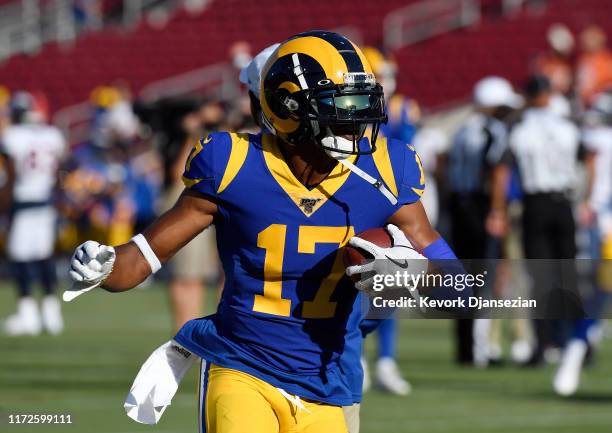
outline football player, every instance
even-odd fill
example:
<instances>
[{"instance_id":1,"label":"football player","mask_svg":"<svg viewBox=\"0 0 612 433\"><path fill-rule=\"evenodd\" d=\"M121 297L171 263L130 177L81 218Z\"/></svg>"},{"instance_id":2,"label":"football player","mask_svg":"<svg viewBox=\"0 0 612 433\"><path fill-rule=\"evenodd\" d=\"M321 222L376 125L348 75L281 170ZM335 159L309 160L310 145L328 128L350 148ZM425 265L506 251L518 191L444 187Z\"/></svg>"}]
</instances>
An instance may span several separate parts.
<instances>
[{"instance_id":1,"label":"football player","mask_svg":"<svg viewBox=\"0 0 612 433\"><path fill-rule=\"evenodd\" d=\"M345 339L344 350L339 362L342 373L341 378L352 393L352 404L343 407L348 433L359 433L360 427L360 409L364 380L364 370L360 361L362 350L362 342L364 337L373 331L385 321L381 320L363 320L365 316L361 297L363 294L359 293L348 321ZM240 73L240 81L247 86L252 116L257 126L262 128L262 112L259 100L259 94L261 71L269 57L280 44L274 44L261 51L252 60Z\"/></svg>"},{"instance_id":2,"label":"football player","mask_svg":"<svg viewBox=\"0 0 612 433\"><path fill-rule=\"evenodd\" d=\"M99 286L116 293L136 286L211 223L216 225L218 248L227 279L222 297L214 319L188 322L174 340L206 360L201 376L201 430L211 432L346 432L346 425L341 406L353 404L351 389L346 386L338 360L344 351L346 327L358 291L370 288L368 280L354 283L346 276L339 248L348 242L380 259L392 258L402 264L404 259L421 258L412 245L431 258L454 258L452 251L431 227L419 200L424 188L424 177L414 147L377 139L380 124L386 121L383 93L360 49L347 39L333 32L311 31L287 39L271 55L263 68L259 95L266 132L258 135L215 133L197 142L187 161L184 178L186 190L173 207L129 243L113 248L90 240L76 249L69 273L75 285L65 300ZM355 233L387 224L394 246L385 249L355 237ZM345 270L352 277L364 272L382 273L380 260ZM372 130L372 139L362 137L369 126Z\"/></svg>"},{"instance_id":3,"label":"football player","mask_svg":"<svg viewBox=\"0 0 612 433\"><path fill-rule=\"evenodd\" d=\"M0 149L8 163L8 183L10 187L5 190L11 192L11 219L7 245L7 251L18 287L19 295L16 314L9 317L2 324L2 331L8 335L37 335L44 329L51 334L59 334L63 329L63 322L59 301L55 295L56 283L55 264L52 257L55 243L56 210L53 205L52 198L55 188L59 165L65 153L66 146L63 136L57 128L45 124L45 115L43 105L32 94L25 92L16 92L11 101L12 126L8 127L2 134ZM38 274L45 293L40 309L32 296L32 276Z\"/></svg>"}]
</instances>

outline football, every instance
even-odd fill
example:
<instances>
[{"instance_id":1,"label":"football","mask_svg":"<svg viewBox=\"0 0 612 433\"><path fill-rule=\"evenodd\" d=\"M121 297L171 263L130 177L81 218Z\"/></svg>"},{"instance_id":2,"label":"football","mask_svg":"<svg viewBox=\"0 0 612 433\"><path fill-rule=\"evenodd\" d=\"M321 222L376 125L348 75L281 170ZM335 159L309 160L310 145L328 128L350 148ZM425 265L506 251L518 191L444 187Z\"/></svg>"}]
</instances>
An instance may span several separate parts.
<instances>
[{"instance_id":1,"label":"football","mask_svg":"<svg viewBox=\"0 0 612 433\"><path fill-rule=\"evenodd\" d=\"M375 228L369 229L358 234L356 236L373 243L383 248L388 248L392 246L392 239L387 230L381 227L382 228ZM361 249L346 245L344 248L344 253L343 257L345 266L360 265L373 258L371 254Z\"/></svg>"}]
</instances>

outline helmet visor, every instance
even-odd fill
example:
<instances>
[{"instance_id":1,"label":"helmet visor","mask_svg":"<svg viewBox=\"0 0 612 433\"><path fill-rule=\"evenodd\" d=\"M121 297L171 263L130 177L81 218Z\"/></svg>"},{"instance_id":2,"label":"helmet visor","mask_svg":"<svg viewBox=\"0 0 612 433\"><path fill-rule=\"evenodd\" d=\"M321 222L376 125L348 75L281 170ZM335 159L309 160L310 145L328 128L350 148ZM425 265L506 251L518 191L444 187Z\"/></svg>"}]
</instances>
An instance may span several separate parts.
<instances>
[{"instance_id":1,"label":"helmet visor","mask_svg":"<svg viewBox=\"0 0 612 433\"><path fill-rule=\"evenodd\" d=\"M337 109L352 112L359 110L365 110L371 108L370 95L348 95L344 96L340 96L323 98L319 99L319 103L327 105L331 107L335 106Z\"/></svg>"},{"instance_id":2,"label":"helmet visor","mask_svg":"<svg viewBox=\"0 0 612 433\"><path fill-rule=\"evenodd\" d=\"M376 122L380 122L384 116L384 112L382 98L382 93L370 90L353 90L348 92L344 90L336 88L317 92L311 99L315 104L315 108L318 115L323 123L331 123L347 121L351 122L355 121L367 123Z\"/></svg>"},{"instance_id":3,"label":"helmet visor","mask_svg":"<svg viewBox=\"0 0 612 433\"><path fill-rule=\"evenodd\" d=\"M367 128L371 127L373 131L377 131L380 124L386 122L383 91L380 85L372 86L333 86L312 92L309 99L318 123L320 134L324 136L331 134L337 136L341 136L354 142L354 149L348 153L361 153L358 149L357 143L364 134ZM374 146L376 133L370 143Z\"/></svg>"}]
</instances>

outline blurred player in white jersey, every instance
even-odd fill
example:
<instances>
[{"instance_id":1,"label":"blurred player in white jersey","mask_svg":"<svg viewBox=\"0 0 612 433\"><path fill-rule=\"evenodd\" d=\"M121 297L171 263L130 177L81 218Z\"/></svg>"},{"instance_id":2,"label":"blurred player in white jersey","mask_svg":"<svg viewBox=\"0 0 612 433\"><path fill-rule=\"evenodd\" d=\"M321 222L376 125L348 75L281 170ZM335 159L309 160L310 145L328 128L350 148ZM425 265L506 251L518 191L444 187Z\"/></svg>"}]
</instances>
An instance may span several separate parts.
<instances>
[{"instance_id":1,"label":"blurred player in white jersey","mask_svg":"<svg viewBox=\"0 0 612 433\"><path fill-rule=\"evenodd\" d=\"M66 149L64 138L57 128L45 124L45 109L30 93L18 92L13 97L11 108L12 125L3 132L0 141L0 151L8 162L10 205L10 225L7 242L7 254L11 262L19 293L16 313L2 321L2 331L8 335L38 335L43 329L52 335L58 334L64 329L59 302L55 295L56 277L53 254L55 240L56 214L52 201L57 179L58 168ZM45 294L39 307L32 295L32 283L37 276Z\"/></svg>"}]
</instances>

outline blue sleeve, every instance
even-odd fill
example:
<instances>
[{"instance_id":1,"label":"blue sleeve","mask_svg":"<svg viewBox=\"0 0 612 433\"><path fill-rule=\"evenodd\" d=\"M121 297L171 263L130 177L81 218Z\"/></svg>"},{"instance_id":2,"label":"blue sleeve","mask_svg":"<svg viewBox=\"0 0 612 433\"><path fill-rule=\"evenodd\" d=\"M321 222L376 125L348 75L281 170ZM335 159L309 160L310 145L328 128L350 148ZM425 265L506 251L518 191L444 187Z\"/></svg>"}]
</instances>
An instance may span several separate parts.
<instances>
[{"instance_id":1,"label":"blue sleeve","mask_svg":"<svg viewBox=\"0 0 612 433\"><path fill-rule=\"evenodd\" d=\"M417 202L421 197L425 189L425 176L420 159L413 145L397 140L388 140L388 147L398 192L398 208L403 205Z\"/></svg>"},{"instance_id":2,"label":"blue sleeve","mask_svg":"<svg viewBox=\"0 0 612 433\"><path fill-rule=\"evenodd\" d=\"M419 200L424 192L425 188L425 177L420 158L413 145L405 145L404 169L401 185L400 183L399 189L398 204L410 204Z\"/></svg>"},{"instance_id":3,"label":"blue sleeve","mask_svg":"<svg viewBox=\"0 0 612 433\"><path fill-rule=\"evenodd\" d=\"M439 238L423 249L423 255L429 259L436 260L436 259L440 260L444 259L453 260L457 260L457 257L445 240L443 238Z\"/></svg>"},{"instance_id":4,"label":"blue sleeve","mask_svg":"<svg viewBox=\"0 0 612 433\"><path fill-rule=\"evenodd\" d=\"M220 132L210 134L206 137L199 140L192 149L187 159L183 176L183 181L187 189L191 189L216 199L219 185L229 158L229 154L231 150L232 142L230 134L225 132Z\"/></svg>"}]
</instances>

